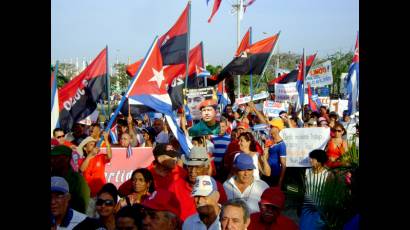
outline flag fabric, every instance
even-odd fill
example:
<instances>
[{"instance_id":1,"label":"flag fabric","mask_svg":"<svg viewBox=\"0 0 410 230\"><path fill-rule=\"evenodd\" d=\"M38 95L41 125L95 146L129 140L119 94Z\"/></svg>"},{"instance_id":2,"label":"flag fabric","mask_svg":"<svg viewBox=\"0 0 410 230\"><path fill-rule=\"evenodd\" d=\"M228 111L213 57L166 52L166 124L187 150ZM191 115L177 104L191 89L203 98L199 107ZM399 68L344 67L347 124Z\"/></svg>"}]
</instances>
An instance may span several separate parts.
<instances>
[{"instance_id":1,"label":"flag fabric","mask_svg":"<svg viewBox=\"0 0 410 230\"><path fill-rule=\"evenodd\" d=\"M110 129L110 133L109 134L111 138L111 142L112 144L116 144L120 143L118 141L118 137L117 124L116 124Z\"/></svg>"},{"instance_id":2,"label":"flag fabric","mask_svg":"<svg viewBox=\"0 0 410 230\"><path fill-rule=\"evenodd\" d=\"M296 82L298 78L299 70L300 69L295 69L287 73L285 73L276 78L272 80L268 83L269 85L278 84L284 84L292 82ZM306 73L308 73L311 67L314 60L316 54L309 56L306 61ZM300 62L299 67L301 64Z\"/></svg>"},{"instance_id":3,"label":"flag fabric","mask_svg":"<svg viewBox=\"0 0 410 230\"><path fill-rule=\"evenodd\" d=\"M248 7L253 4L256 0L248 0L248 1L244 6L244 14L246 11L247 7Z\"/></svg>"},{"instance_id":4,"label":"flag fabric","mask_svg":"<svg viewBox=\"0 0 410 230\"><path fill-rule=\"evenodd\" d=\"M146 106L150 107L160 113L162 113L169 117L167 119L171 130L173 131L174 135L178 140L185 154L189 154L190 144L185 135L178 126L172 110L172 103L166 88L166 81L169 76L164 76L164 68L161 53L158 45L159 39L155 39L154 43L149 50L147 55L142 63L140 68L132 82L127 93L124 95L129 99Z\"/></svg>"},{"instance_id":5,"label":"flag fabric","mask_svg":"<svg viewBox=\"0 0 410 230\"><path fill-rule=\"evenodd\" d=\"M212 19L218 10L222 1L223 0L214 0L213 10L212 11L211 15L208 20L208 23L210 23Z\"/></svg>"},{"instance_id":6,"label":"flag fabric","mask_svg":"<svg viewBox=\"0 0 410 230\"><path fill-rule=\"evenodd\" d=\"M275 35L262 40L257 42L253 44L244 52L242 52L241 56L235 57L218 75L216 81L210 78L208 81L208 85L212 86L217 84L221 81L226 78L231 78L236 75L244 75L255 74L260 75L262 72L267 62L279 36L279 33Z\"/></svg>"},{"instance_id":7,"label":"flag fabric","mask_svg":"<svg viewBox=\"0 0 410 230\"><path fill-rule=\"evenodd\" d=\"M304 81L306 74L309 70L316 56L316 52L315 54L308 57L305 63L305 54L303 50L303 52L301 62L300 61L298 72L296 84L297 89L299 97L298 100L297 108L301 109L302 107L303 109L304 101L304 94L305 90L304 85ZM308 63L310 64L308 68L308 66L306 63Z\"/></svg>"},{"instance_id":8,"label":"flag fabric","mask_svg":"<svg viewBox=\"0 0 410 230\"><path fill-rule=\"evenodd\" d=\"M210 0L206 0L206 4L208 5L209 1Z\"/></svg>"},{"instance_id":9,"label":"flag fabric","mask_svg":"<svg viewBox=\"0 0 410 230\"><path fill-rule=\"evenodd\" d=\"M314 99L313 101L312 94L311 88L309 82L308 85L308 100L309 106L312 111L318 111L317 105L316 104Z\"/></svg>"},{"instance_id":10,"label":"flag fabric","mask_svg":"<svg viewBox=\"0 0 410 230\"><path fill-rule=\"evenodd\" d=\"M51 74L51 136L53 136L53 131L54 129L59 127L59 105L58 107L59 101L58 96L57 79L58 67L58 63L57 61L55 69Z\"/></svg>"},{"instance_id":11,"label":"flag fabric","mask_svg":"<svg viewBox=\"0 0 410 230\"><path fill-rule=\"evenodd\" d=\"M89 66L88 66L78 75L60 89L58 93L59 103L59 119L61 128L67 131L71 129L74 123L86 117L95 111L99 99L106 93L107 77L107 47L99 53L99 54L92 62Z\"/></svg>"},{"instance_id":12,"label":"flag fabric","mask_svg":"<svg viewBox=\"0 0 410 230\"><path fill-rule=\"evenodd\" d=\"M357 110L357 104L359 96L359 35L357 35L357 38L355 46L355 50L352 62L350 66L349 67L348 74L346 77L346 93L348 100L348 115L350 115L354 114Z\"/></svg>"},{"instance_id":13,"label":"flag fabric","mask_svg":"<svg viewBox=\"0 0 410 230\"><path fill-rule=\"evenodd\" d=\"M186 63L186 57L188 50L187 44L188 34L188 25L189 3L188 3L182 14L180 16L177 21L170 30L159 38L159 43L162 57L163 61L163 65L167 65L176 64Z\"/></svg>"},{"instance_id":14,"label":"flag fabric","mask_svg":"<svg viewBox=\"0 0 410 230\"><path fill-rule=\"evenodd\" d=\"M250 29L249 27L248 31L247 31L242 39L242 40L235 54L235 57L238 57L250 47Z\"/></svg>"},{"instance_id":15,"label":"flag fabric","mask_svg":"<svg viewBox=\"0 0 410 230\"><path fill-rule=\"evenodd\" d=\"M231 101L230 100L228 97L228 95L224 89L224 81L221 81L218 85L217 90L218 104L221 105L221 111L223 111L226 106L226 105L230 104Z\"/></svg>"},{"instance_id":16,"label":"flag fabric","mask_svg":"<svg viewBox=\"0 0 410 230\"><path fill-rule=\"evenodd\" d=\"M133 152L131 144L129 144L126 151L126 158L130 158L133 154Z\"/></svg>"}]
</instances>

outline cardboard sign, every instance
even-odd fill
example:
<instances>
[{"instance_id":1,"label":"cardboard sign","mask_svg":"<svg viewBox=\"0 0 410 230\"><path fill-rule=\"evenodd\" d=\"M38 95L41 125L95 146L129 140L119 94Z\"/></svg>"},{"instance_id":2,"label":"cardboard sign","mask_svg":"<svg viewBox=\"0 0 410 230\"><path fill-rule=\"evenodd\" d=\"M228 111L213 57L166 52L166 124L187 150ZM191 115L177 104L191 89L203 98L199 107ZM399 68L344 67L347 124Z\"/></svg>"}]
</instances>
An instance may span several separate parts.
<instances>
[{"instance_id":1,"label":"cardboard sign","mask_svg":"<svg viewBox=\"0 0 410 230\"><path fill-rule=\"evenodd\" d=\"M275 101L278 102L287 102L296 103L296 102L298 98L298 92L296 86L296 82L290 82L292 83L280 84L276 84L275 82Z\"/></svg>"},{"instance_id":2,"label":"cardboard sign","mask_svg":"<svg viewBox=\"0 0 410 230\"><path fill-rule=\"evenodd\" d=\"M330 128L317 127L319 128L287 128L282 130L279 134L283 139L286 145L286 152L287 156L286 159L286 163L287 167L310 167L309 157L309 153L313 150L320 149L324 150L325 147L330 138Z\"/></svg>"},{"instance_id":3,"label":"cardboard sign","mask_svg":"<svg viewBox=\"0 0 410 230\"><path fill-rule=\"evenodd\" d=\"M306 77L306 84L310 84L311 87L320 87L328 85L331 85L333 82L333 78L332 71L331 62L332 61L328 60L312 68L311 68Z\"/></svg>"},{"instance_id":4,"label":"cardboard sign","mask_svg":"<svg viewBox=\"0 0 410 230\"><path fill-rule=\"evenodd\" d=\"M193 120L200 120L201 118L201 112L197 107L201 102L208 99L212 99L217 100L216 92L215 88L211 87L205 87L207 88L192 89L188 89L187 92L187 104L188 106Z\"/></svg>"},{"instance_id":5,"label":"cardboard sign","mask_svg":"<svg viewBox=\"0 0 410 230\"><path fill-rule=\"evenodd\" d=\"M253 95L252 101L254 101L267 98L268 96L269 98L269 93L265 91L262 92L258 94ZM239 104L244 104L251 101L251 96L245 96L247 97L238 98L235 100L235 104L241 105Z\"/></svg>"},{"instance_id":6,"label":"cardboard sign","mask_svg":"<svg viewBox=\"0 0 410 230\"><path fill-rule=\"evenodd\" d=\"M287 103L283 103L277 102L270 100L266 100L268 101L264 101L263 106L263 112L266 116L271 117L279 117L279 113L282 111L288 111L288 105Z\"/></svg>"},{"instance_id":7,"label":"cardboard sign","mask_svg":"<svg viewBox=\"0 0 410 230\"><path fill-rule=\"evenodd\" d=\"M153 147L136 147L132 148L133 152L132 156L129 158L126 157L127 148L113 147L112 150L112 157L110 163L105 164L105 175L107 183L113 183L117 188L131 177L132 172L136 169L140 168L144 168L150 165L154 159L153 152L152 153ZM101 148L101 153L106 153L106 148Z\"/></svg>"}]
</instances>

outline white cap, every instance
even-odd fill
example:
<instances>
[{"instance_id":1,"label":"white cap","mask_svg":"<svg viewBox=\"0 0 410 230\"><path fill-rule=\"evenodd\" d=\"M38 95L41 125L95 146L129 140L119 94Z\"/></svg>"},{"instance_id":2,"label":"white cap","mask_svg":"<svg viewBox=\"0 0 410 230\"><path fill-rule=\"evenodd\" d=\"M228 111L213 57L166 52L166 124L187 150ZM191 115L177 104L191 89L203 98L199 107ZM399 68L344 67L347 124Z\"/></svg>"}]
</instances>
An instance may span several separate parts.
<instances>
[{"instance_id":1,"label":"white cap","mask_svg":"<svg viewBox=\"0 0 410 230\"><path fill-rule=\"evenodd\" d=\"M212 177L208 176L197 176L195 184L193 187L192 194L192 196L208 196L215 191L217 191L217 187L216 182Z\"/></svg>"}]
</instances>

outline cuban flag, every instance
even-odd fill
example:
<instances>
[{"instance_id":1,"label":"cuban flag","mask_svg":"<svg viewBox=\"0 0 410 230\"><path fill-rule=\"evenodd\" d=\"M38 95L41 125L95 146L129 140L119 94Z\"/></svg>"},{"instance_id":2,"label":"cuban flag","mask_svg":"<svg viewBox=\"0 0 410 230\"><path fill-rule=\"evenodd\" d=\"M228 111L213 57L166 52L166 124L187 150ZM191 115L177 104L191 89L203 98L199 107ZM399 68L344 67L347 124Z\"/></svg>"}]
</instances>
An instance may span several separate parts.
<instances>
[{"instance_id":1,"label":"cuban flag","mask_svg":"<svg viewBox=\"0 0 410 230\"><path fill-rule=\"evenodd\" d=\"M126 154L126 158L130 158L133 154L133 152L131 144L129 144L126 151L127 153Z\"/></svg>"},{"instance_id":2,"label":"cuban flag","mask_svg":"<svg viewBox=\"0 0 410 230\"><path fill-rule=\"evenodd\" d=\"M357 104L359 96L359 35L357 35L357 38L355 46L355 50L353 58L352 63L349 67L348 74L346 77L346 93L348 100L348 115L351 115L357 112Z\"/></svg>"},{"instance_id":3,"label":"cuban flag","mask_svg":"<svg viewBox=\"0 0 410 230\"><path fill-rule=\"evenodd\" d=\"M165 114L169 125L174 135L178 140L184 153L188 155L192 145L185 135L183 131L178 127L177 122L173 113L171 100L166 87L168 78L173 76L164 76L164 68L158 42L158 38L156 38L153 43L132 82L125 97L129 99L129 104L139 104L147 106L157 111L157 112Z\"/></svg>"},{"instance_id":4,"label":"cuban flag","mask_svg":"<svg viewBox=\"0 0 410 230\"><path fill-rule=\"evenodd\" d=\"M204 68L197 65L196 66L196 76L199 77L207 77L211 75L209 71L208 71Z\"/></svg>"},{"instance_id":5,"label":"cuban flag","mask_svg":"<svg viewBox=\"0 0 410 230\"><path fill-rule=\"evenodd\" d=\"M52 72L51 77L51 138L53 135L53 131L54 129L59 127L59 103L58 94L57 81L58 65L58 61L55 66L55 70Z\"/></svg>"},{"instance_id":6,"label":"cuban flag","mask_svg":"<svg viewBox=\"0 0 410 230\"><path fill-rule=\"evenodd\" d=\"M117 124L115 124L110 130L109 136L110 134L112 144L118 144L118 135L117 128Z\"/></svg>"},{"instance_id":7,"label":"cuban flag","mask_svg":"<svg viewBox=\"0 0 410 230\"><path fill-rule=\"evenodd\" d=\"M298 110L302 108L303 108L304 102L304 94L305 90L304 83L304 79L307 74L306 74L309 70L316 56L316 53L308 57L305 64L305 54L303 50L303 52L301 62L300 62L298 71L296 83L296 87L298 92L298 102L296 107L297 109Z\"/></svg>"}]
</instances>

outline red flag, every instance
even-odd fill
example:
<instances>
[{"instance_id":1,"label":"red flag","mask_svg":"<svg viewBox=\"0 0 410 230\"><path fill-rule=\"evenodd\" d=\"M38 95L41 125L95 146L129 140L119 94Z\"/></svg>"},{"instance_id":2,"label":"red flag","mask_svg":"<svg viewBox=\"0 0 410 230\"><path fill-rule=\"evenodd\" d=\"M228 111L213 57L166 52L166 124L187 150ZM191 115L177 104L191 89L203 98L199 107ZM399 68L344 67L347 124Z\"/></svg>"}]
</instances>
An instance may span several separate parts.
<instances>
[{"instance_id":1,"label":"red flag","mask_svg":"<svg viewBox=\"0 0 410 230\"><path fill-rule=\"evenodd\" d=\"M312 94L310 85L308 82L308 102L310 107L312 111L317 111L317 108L316 104L312 99Z\"/></svg>"},{"instance_id":2,"label":"red flag","mask_svg":"<svg viewBox=\"0 0 410 230\"><path fill-rule=\"evenodd\" d=\"M214 15L215 15L219 8L222 0L215 0L214 2L213 9L211 15L208 20L208 23L210 23Z\"/></svg>"},{"instance_id":3,"label":"red flag","mask_svg":"<svg viewBox=\"0 0 410 230\"><path fill-rule=\"evenodd\" d=\"M316 56L316 53L307 58L306 63L304 61L304 55L302 55L301 62L299 64L299 68L298 73L297 80L301 80L299 81L304 82L304 78L309 70ZM304 67L306 64L306 73L304 73Z\"/></svg>"},{"instance_id":4,"label":"red flag","mask_svg":"<svg viewBox=\"0 0 410 230\"><path fill-rule=\"evenodd\" d=\"M250 27L244 36L235 54L235 58L236 57L240 56L242 52L246 51L250 46Z\"/></svg>"}]
</instances>

